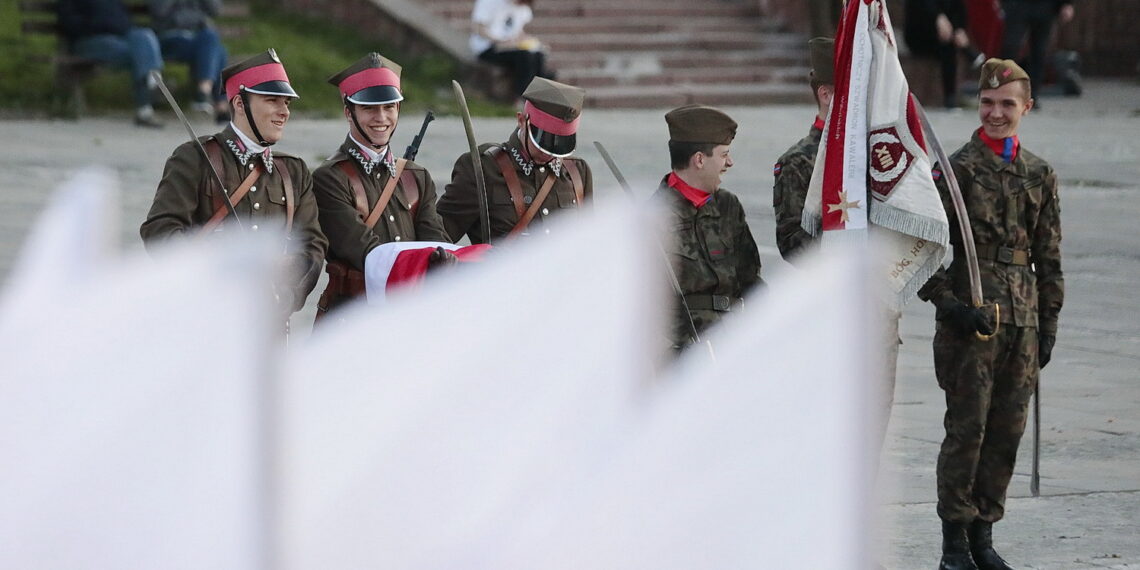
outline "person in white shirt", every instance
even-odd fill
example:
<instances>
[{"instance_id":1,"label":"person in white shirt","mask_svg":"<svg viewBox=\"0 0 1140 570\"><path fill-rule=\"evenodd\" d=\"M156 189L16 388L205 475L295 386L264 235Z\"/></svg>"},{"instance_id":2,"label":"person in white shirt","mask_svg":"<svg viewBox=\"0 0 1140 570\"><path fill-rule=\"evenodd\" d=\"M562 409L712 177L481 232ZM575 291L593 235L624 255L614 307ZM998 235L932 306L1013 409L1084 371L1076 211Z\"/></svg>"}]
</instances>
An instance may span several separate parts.
<instances>
[{"instance_id":1,"label":"person in white shirt","mask_svg":"<svg viewBox=\"0 0 1140 570\"><path fill-rule=\"evenodd\" d=\"M472 15L472 34L468 42L473 54L481 60L507 68L512 74L513 94L519 98L535 76L553 79L554 75L546 66L546 55L541 42L524 31L524 26L533 19L533 0L476 0Z\"/></svg>"}]
</instances>

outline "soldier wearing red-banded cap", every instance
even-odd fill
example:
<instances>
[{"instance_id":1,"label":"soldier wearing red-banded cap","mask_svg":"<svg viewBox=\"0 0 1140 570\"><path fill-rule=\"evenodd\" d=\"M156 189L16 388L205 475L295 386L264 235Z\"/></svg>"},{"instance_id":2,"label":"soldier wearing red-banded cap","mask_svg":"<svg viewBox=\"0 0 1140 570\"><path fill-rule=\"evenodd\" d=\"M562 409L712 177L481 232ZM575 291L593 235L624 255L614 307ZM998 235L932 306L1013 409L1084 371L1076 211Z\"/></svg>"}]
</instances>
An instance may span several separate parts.
<instances>
[{"instance_id":1,"label":"soldier wearing red-banded cap","mask_svg":"<svg viewBox=\"0 0 1140 570\"><path fill-rule=\"evenodd\" d=\"M210 169L215 170L221 178L243 228L248 231L283 230L290 236L284 248L287 257L286 268L274 289L279 310L285 317L301 308L318 279L327 243L319 227L310 171L302 159L270 148L281 139L290 114L289 103L298 96L290 84L283 65L274 50L270 50L228 67L222 73L234 120L221 132L199 138L209 158L204 157L192 141L179 145L167 161L149 213L139 232L148 249L158 243L194 234L204 236L237 230L223 201L225 194L218 188Z\"/></svg>"},{"instance_id":2,"label":"soldier wearing red-banded cap","mask_svg":"<svg viewBox=\"0 0 1140 570\"><path fill-rule=\"evenodd\" d=\"M585 160L570 157L576 146L576 137L585 96L585 90L536 76L523 94L524 108L517 116L517 128L505 143L480 145L479 150L490 210L490 232L481 226L477 188L470 153L463 154L455 162L451 179L437 205L450 237L457 241L467 234L473 243L486 243L506 236L550 231L542 226L550 216L577 209L592 198L592 173Z\"/></svg>"},{"instance_id":3,"label":"soldier wearing red-banded cap","mask_svg":"<svg viewBox=\"0 0 1140 570\"><path fill-rule=\"evenodd\" d=\"M396 158L390 144L392 135L398 124L401 100L401 66L377 53L370 53L329 79L329 83L337 87L344 105L343 113L348 125L348 134L337 152L314 172L314 190L320 213L320 223L329 240L328 263L329 283L318 304L318 320L339 304L365 293L365 270L375 262L370 256L380 244L395 242L450 242L435 205L437 200L435 185L429 172L414 162Z\"/></svg>"}]
</instances>

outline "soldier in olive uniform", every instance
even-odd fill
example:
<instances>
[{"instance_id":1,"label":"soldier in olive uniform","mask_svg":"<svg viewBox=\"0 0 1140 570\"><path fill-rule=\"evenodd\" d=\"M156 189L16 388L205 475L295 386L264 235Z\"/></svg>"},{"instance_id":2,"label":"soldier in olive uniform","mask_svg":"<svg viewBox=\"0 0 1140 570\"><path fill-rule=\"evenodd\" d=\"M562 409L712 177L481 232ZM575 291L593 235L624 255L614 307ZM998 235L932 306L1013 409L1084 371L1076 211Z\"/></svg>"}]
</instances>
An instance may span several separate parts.
<instances>
[{"instance_id":1,"label":"soldier in olive uniform","mask_svg":"<svg viewBox=\"0 0 1140 570\"><path fill-rule=\"evenodd\" d=\"M406 241L450 242L436 207L435 185L429 173L417 163L395 157L389 143L399 120L400 102L404 99L400 87L401 66L375 53L370 53L328 80L339 89L344 105L344 115L348 124L348 135L338 151L312 174L321 228L329 239L328 264L329 283L318 303L317 320L321 319L329 310L365 292L365 271L371 252L383 243Z\"/></svg>"},{"instance_id":2,"label":"soldier in olive uniform","mask_svg":"<svg viewBox=\"0 0 1140 570\"><path fill-rule=\"evenodd\" d=\"M817 103L817 115L808 134L785 152L774 165L773 205L776 219L776 241L782 257L790 262L797 256L817 247L817 240L801 227L804 206L827 113L834 93L833 68L834 39L828 38L814 38L809 41L811 67L810 84Z\"/></svg>"},{"instance_id":3,"label":"soldier in olive uniform","mask_svg":"<svg viewBox=\"0 0 1140 570\"><path fill-rule=\"evenodd\" d=\"M670 135L669 148L672 172L664 177L653 198L666 206L671 213L667 226L671 231L670 257L684 297L684 305L678 299L675 306L671 337L675 347L681 348L693 341L693 328L699 334L740 304L742 298L753 286L761 283L761 263L757 247L746 221L743 207L736 196L720 187L721 177L733 164L728 148L736 134L737 123L722 111L707 106L692 104L674 109L665 115Z\"/></svg>"},{"instance_id":4,"label":"soldier in olive uniform","mask_svg":"<svg viewBox=\"0 0 1140 570\"><path fill-rule=\"evenodd\" d=\"M950 159L964 198L976 244L984 298L999 305L997 331L988 341L975 335L993 333L994 324L989 313L968 304L970 289L964 250L959 236L952 236L955 253L950 267L939 270L918 294L938 307L933 349L937 379L946 396L945 435L937 465L938 513L943 525L942 569L1009 569L992 547L991 525L1003 517L1006 493L1026 421L1028 404L1041 370L1050 360L1063 299L1063 283L1060 252L1061 233L1057 178L1049 164L1020 146L1018 124L1033 106L1028 75L1011 60L989 59L982 67L979 96L981 127ZM952 228L956 217L939 170L935 171Z\"/></svg>"},{"instance_id":5,"label":"soldier in olive uniform","mask_svg":"<svg viewBox=\"0 0 1140 570\"><path fill-rule=\"evenodd\" d=\"M524 110L517 114L518 127L505 144L480 144L481 161L488 199L491 232L481 226L477 188L470 153L463 154L456 160L451 179L437 205L450 238L456 242L466 234L473 243L485 243L505 237L536 232L536 225L548 234L549 229L541 228L548 217L579 208L592 197L592 173L585 160L569 157L576 147L576 135L585 94L584 90L536 76L523 94Z\"/></svg>"},{"instance_id":6,"label":"soldier in olive uniform","mask_svg":"<svg viewBox=\"0 0 1140 570\"><path fill-rule=\"evenodd\" d=\"M220 133L199 138L209 158L204 157L192 141L179 145L167 161L148 216L140 229L141 237L148 248L160 242L190 233L208 234L230 228L234 224L224 203L224 194L209 171L214 169L221 178L245 230L282 229L288 234L285 250L287 270L273 288L280 312L286 317L301 308L318 279L327 244L319 226L310 172L301 158L270 150L281 139L290 114L289 103L298 96L289 83L284 67L274 51L270 50L224 69L222 75L234 120Z\"/></svg>"}]
</instances>

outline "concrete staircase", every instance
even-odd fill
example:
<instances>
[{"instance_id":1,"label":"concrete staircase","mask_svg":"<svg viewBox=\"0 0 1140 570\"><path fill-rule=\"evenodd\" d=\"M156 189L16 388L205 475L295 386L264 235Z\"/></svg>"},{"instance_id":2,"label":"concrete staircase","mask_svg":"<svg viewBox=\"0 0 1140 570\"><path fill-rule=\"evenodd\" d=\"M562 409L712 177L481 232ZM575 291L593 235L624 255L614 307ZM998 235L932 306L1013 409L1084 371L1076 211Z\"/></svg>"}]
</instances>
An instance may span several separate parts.
<instances>
[{"instance_id":1,"label":"concrete staircase","mask_svg":"<svg viewBox=\"0 0 1140 570\"><path fill-rule=\"evenodd\" d=\"M772 103L810 102L806 38L800 34L780 30L778 23L764 20L757 0L563 0L536 0L535 19L526 29L549 46L550 62L558 75L558 80L587 89L588 105L594 108L670 107L692 102L720 105L756 105ZM417 4L466 38L473 0L418 0Z\"/></svg>"}]
</instances>

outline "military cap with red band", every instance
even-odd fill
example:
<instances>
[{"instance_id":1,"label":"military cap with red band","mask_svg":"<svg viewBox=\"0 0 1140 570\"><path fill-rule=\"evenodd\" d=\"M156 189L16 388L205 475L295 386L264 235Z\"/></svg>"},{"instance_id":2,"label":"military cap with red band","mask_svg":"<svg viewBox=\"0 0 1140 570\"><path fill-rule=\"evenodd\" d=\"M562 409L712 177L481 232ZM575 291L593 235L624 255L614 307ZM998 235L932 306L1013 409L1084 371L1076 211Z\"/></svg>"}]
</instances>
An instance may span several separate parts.
<instances>
[{"instance_id":1,"label":"military cap with red band","mask_svg":"<svg viewBox=\"0 0 1140 570\"><path fill-rule=\"evenodd\" d=\"M222 73L222 77L228 99L231 99L243 90L250 93L273 96L284 96L294 98L300 97L292 88L284 68L274 49L270 48L267 51L225 68Z\"/></svg>"},{"instance_id":2,"label":"military cap with red band","mask_svg":"<svg viewBox=\"0 0 1140 570\"><path fill-rule=\"evenodd\" d=\"M348 102L364 105L379 105L403 101L400 83L401 66L375 52L372 52L328 79L329 83L338 87L341 94Z\"/></svg>"},{"instance_id":3,"label":"military cap with red band","mask_svg":"<svg viewBox=\"0 0 1140 570\"><path fill-rule=\"evenodd\" d=\"M523 93L524 109L530 124L530 136L533 143L545 152L554 156L565 156L573 152L576 145L576 134L585 97L585 90L540 77L535 77Z\"/></svg>"}]
</instances>

